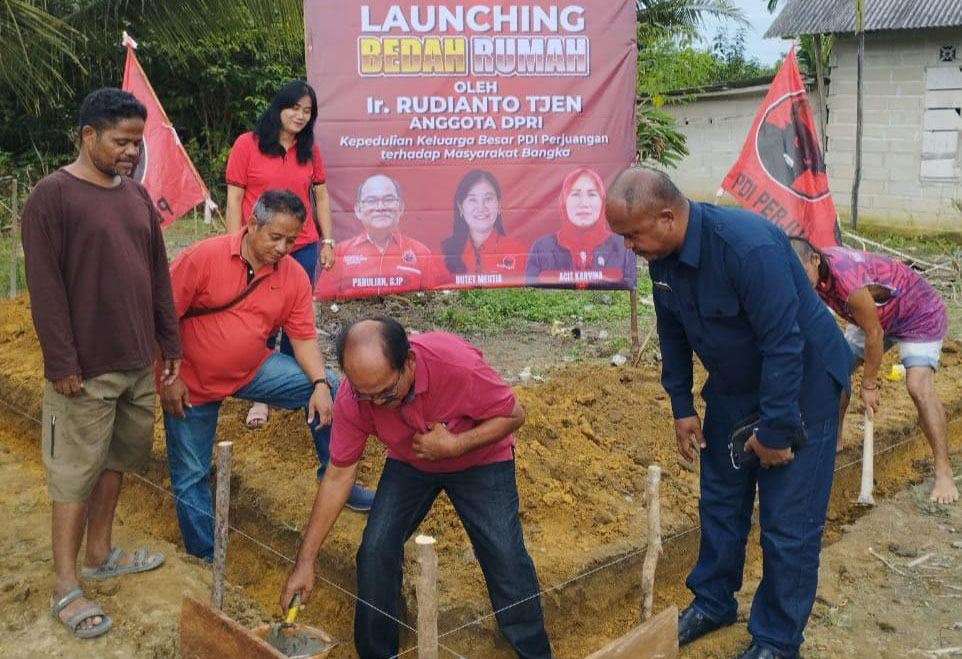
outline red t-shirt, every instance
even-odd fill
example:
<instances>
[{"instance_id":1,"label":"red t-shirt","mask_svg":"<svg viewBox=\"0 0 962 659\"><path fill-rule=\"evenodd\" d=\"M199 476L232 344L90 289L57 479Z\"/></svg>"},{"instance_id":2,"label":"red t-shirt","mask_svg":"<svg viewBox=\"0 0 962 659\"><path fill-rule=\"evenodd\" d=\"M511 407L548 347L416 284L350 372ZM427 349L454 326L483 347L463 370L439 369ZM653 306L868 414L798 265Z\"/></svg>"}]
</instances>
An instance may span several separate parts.
<instances>
[{"instance_id":1,"label":"red t-shirt","mask_svg":"<svg viewBox=\"0 0 962 659\"><path fill-rule=\"evenodd\" d=\"M467 288L481 286L497 286L520 285L524 283L524 276L528 250L519 242L492 232L477 251L468 239L461 257L467 269L464 273L452 273L445 267L439 268L440 273L434 282L439 286L449 286L455 288Z\"/></svg>"},{"instance_id":2,"label":"red t-shirt","mask_svg":"<svg viewBox=\"0 0 962 659\"><path fill-rule=\"evenodd\" d=\"M371 295L382 295L403 293L428 288L432 285L432 256L430 250L423 244L396 231L389 240L384 252L364 233L337 245L334 252L335 264L330 270L322 271L317 286L317 298L322 299L347 299Z\"/></svg>"},{"instance_id":3,"label":"red t-shirt","mask_svg":"<svg viewBox=\"0 0 962 659\"><path fill-rule=\"evenodd\" d=\"M245 189L241 210L243 223L249 218L254 205L261 195L268 189L287 189L297 195L305 205L308 214L302 229L295 242L293 250L320 240L312 216L312 201L310 197L310 184L325 184L326 176L318 147L314 145L312 162L301 164L297 160L294 146L284 157L264 155L259 149L253 132L246 132L237 138L230 153L226 170L226 183Z\"/></svg>"},{"instance_id":4,"label":"red t-shirt","mask_svg":"<svg viewBox=\"0 0 962 659\"><path fill-rule=\"evenodd\" d=\"M464 432L491 418L509 416L516 405L513 391L484 360L479 350L453 334L437 332L410 336L410 344L416 356L414 382L411 392L400 407L392 408L354 400L350 386L340 386L335 403L330 448L330 463L341 468L351 466L362 456L368 437L373 434L387 447L388 457L402 461L422 471L445 473L460 471L476 466L513 459L514 434L457 457L433 462L417 458L412 449L414 432L428 432L427 424L444 422L452 433Z\"/></svg>"},{"instance_id":5,"label":"red t-shirt","mask_svg":"<svg viewBox=\"0 0 962 659\"><path fill-rule=\"evenodd\" d=\"M222 400L250 382L270 353L266 345L267 337L280 326L291 339L312 339L316 336L310 282L305 272L292 257L285 256L274 266L263 266L254 276L268 278L242 301L228 309L204 316L182 319L188 308L211 308L225 304L237 297L247 286L247 265L241 256L240 245L246 230L238 234L217 236L197 243L183 251L171 264L171 279L183 350L183 359L180 375L188 389L192 404Z\"/></svg>"}]
</instances>

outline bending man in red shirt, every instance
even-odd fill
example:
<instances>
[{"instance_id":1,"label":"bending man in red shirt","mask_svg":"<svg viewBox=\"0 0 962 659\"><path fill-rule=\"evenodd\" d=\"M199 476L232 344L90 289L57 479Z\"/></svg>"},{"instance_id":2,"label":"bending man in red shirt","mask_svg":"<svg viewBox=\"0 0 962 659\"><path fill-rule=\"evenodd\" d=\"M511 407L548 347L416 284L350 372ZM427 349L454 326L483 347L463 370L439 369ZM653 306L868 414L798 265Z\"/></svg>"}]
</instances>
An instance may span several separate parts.
<instances>
[{"instance_id":1,"label":"bending man in red shirt","mask_svg":"<svg viewBox=\"0 0 962 659\"><path fill-rule=\"evenodd\" d=\"M358 601L355 616L355 645L360 659L384 659L397 655L404 544L427 514L438 494L445 490L464 526L485 577L500 629L519 657L530 659L550 659L551 653L542 615L537 575L522 538L514 462L514 433L524 422L524 413L509 386L489 367L478 350L450 333L427 333L408 338L403 327L394 318L378 317L351 324L336 339L338 359L349 383L337 393L331 447L331 464L319 486L310 519L294 566L280 597L284 609L297 593L306 603L315 584L314 562L348 495L369 435L374 435L389 449L378 491L357 557Z\"/></svg>"},{"instance_id":2,"label":"bending man in red shirt","mask_svg":"<svg viewBox=\"0 0 962 659\"><path fill-rule=\"evenodd\" d=\"M337 383L326 369L316 338L310 283L306 273L288 254L306 218L304 203L288 190L267 190L256 203L246 229L240 233L218 236L199 242L181 253L171 266L171 278L184 355L179 378L161 388L169 467L179 523L187 552L209 561L213 555L213 523L209 479L213 443L221 401L229 395L288 409L305 408L320 462L319 477L327 464L332 398ZM266 338L280 326L291 340L294 357L268 350ZM369 510L372 493L355 485L341 503L358 510Z\"/></svg>"},{"instance_id":3,"label":"bending man in red shirt","mask_svg":"<svg viewBox=\"0 0 962 659\"><path fill-rule=\"evenodd\" d=\"M431 252L423 243L401 234L399 224L404 211L404 205L399 184L387 176L375 175L366 179L358 189L354 211L364 230L359 234L335 247L335 263L332 269L322 273L318 283L318 297L322 299L346 299L375 295L383 295L409 292L431 287Z\"/></svg>"}]
</instances>

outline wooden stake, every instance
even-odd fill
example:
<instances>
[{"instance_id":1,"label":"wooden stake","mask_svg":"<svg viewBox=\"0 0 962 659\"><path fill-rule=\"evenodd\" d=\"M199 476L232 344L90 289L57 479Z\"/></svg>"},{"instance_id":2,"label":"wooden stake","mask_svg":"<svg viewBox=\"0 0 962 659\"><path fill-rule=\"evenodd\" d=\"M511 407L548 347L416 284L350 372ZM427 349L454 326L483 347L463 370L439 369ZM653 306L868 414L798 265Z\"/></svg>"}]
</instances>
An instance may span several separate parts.
<instances>
[{"instance_id":1,"label":"wooden stake","mask_svg":"<svg viewBox=\"0 0 962 659\"><path fill-rule=\"evenodd\" d=\"M437 583L438 561L434 546L436 541L432 536L418 535L415 540L418 561L420 570L416 586L416 591L418 610L418 630L417 634L419 659L438 659L438 632Z\"/></svg>"},{"instance_id":2,"label":"wooden stake","mask_svg":"<svg viewBox=\"0 0 962 659\"><path fill-rule=\"evenodd\" d=\"M648 528L648 543L645 559L643 564L642 583L643 600L642 605L642 620L647 621L652 617L654 582L657 563L662 550L662 543L660 517L660 505L659 490L661 475L661 468L657 465L649 465L647 476L646 501Z\"/></svg>"},{"instance_id":3,"label":"wooden stake","mask_svg":"<svg viewBox=\"0 0 962 659\"><path fill-rule=\"evenodd\" d=\"M11 187L11 231L10 264L9 297L12 299L16 297L18 293L18 269L19 237L18 183L18 180L13 177Z\"/></svg>"},{"instance_id":4,"label":"wooden stake","mask_svg":"<svg viewBox=\"0 0 962 659\"><path fill-rule=\"evenodd\" d=\"M866 408L864 420L864 428L862 470L860 492L857 501L858 505L875 506L875 501L873 496L874 478L874 417L871 408Z\"/></svg>"},{"instance_id":5,"label":"wooden stake","mask_svg":"<svg viewBox=\"0 0 962 659\"><path fill-rule=\"evenodd\" d=\"M639 345L639 330L638 297L637 290L633 289L630 292L630 318L631 346L632 350L637 350Z\"/></svg>"},{"instance_id":6,"label":"wooden stake","mask_svg":"<svg viewBox=\"0 0 962 659\"><path fill-rule=\"evenodd\" d=\"M218 609L223 609L223 602L226 566L226 560L229 524L230 488L232 453L232 442L226 441L217 443L217 472L216 495L214 553L212 591L211 597L212 605Z\"/></svg>"}]
</instances>

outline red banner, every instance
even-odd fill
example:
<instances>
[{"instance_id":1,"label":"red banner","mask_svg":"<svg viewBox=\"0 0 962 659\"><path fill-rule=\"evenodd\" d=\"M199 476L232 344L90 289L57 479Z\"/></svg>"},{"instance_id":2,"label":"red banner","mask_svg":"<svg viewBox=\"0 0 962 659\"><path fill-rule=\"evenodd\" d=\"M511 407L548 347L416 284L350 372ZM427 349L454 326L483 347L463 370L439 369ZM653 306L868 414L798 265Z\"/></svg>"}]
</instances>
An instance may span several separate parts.
<instances>
[{"instance_id":1,"label":"red banner","mask_svg":"<svg viewBox=\"0 0 962 659\"><path fill-rule=\"evenodd\" d=\"M636 59L634 2L623 0L586 0L577 4L449 3L373 0L361 3L305 1L307 73L318 96L317 138L327 174L337 240L335 268L320 275L317 297L329 299L433 289L535 285L574 288L634 288L636 276L635 256L607 228L604 213L604 186L635 157L634 112Z\"/></svg>"},{"instance_id":2,"label":"red banner","mask_svg":"<svg viewBox=\"0 0 962 659\"><path fill-rule=\"evenodd\" d=\"M817 248L837 245L837 215L829 189L828 180L812 113L792 48L774 79L753 124L738 160L726 176L721 186L744 207L763 216L782 227L788 234L807 237Z\"/></svg>"},{"instance_id":3,"label":"red banner","mask_svg":"<svg viewBox=\"0 0 962 659\"><path fill-rule=\"evenodd\" d=\"M122 89L131 93L146 106L148 112L139 164L130 176L145 186L161 216L165 227L210 197L209 193L179 139L134 53L135 43L124 35L127 52Z\"/></svg>"}]
</instances>

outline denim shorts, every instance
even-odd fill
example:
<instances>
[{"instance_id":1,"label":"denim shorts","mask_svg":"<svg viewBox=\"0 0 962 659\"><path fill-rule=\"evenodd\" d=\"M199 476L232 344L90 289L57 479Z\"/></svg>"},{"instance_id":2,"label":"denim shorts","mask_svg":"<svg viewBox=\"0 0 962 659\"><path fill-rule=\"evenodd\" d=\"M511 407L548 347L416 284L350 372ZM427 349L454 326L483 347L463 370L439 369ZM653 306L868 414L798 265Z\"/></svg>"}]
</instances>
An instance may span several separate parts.
<instances>
[{"instance_id":1,"label":"denim shorts","mask_svg":"<svg viewBox=\"0 0 962 659\"><path fill-rule=\"evenodd\" d=\"M906 368L917 367L928 367L936 371L939 365L942 340L925 342L907 341L898 339L886 334L883 339L883 351L888 351L893 345L897 345L901 364ZM860 360L864 360L865 333L855 324L849 324L846 329L844 335L847 342L854 355Z\"/></svg>"}]
</instances>

